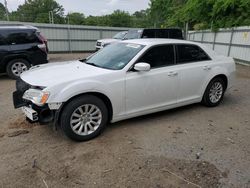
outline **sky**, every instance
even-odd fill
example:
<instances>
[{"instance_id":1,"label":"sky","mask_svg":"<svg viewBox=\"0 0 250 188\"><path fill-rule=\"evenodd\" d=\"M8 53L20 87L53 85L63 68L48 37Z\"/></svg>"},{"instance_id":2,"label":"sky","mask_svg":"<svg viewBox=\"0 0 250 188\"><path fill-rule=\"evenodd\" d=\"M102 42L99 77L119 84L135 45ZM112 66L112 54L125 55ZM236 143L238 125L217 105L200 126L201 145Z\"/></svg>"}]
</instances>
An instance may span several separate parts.
<instances>
[{"instance_id":1,"label":"sky","mask_svg":"<svg viewBox=\"0 0 250 188\"><path fill-rule=\"evenodd\" d=\"M86 16L91 15L95 15L93 16L99 15L103 15L112 13L113 11L118 9L128 11L129 13L133 13L136 11L142 10L148 8L148 6L149 0L56 0L57 2L63 6L65 10L65 15L69 12L79 12L84 13ZM8 8L10 12L17 9L18 5L23 4L25 0L7 0L8 4ZM1 3L4 3L4 0L0 0Z\"/></svg>"}]
</instances>

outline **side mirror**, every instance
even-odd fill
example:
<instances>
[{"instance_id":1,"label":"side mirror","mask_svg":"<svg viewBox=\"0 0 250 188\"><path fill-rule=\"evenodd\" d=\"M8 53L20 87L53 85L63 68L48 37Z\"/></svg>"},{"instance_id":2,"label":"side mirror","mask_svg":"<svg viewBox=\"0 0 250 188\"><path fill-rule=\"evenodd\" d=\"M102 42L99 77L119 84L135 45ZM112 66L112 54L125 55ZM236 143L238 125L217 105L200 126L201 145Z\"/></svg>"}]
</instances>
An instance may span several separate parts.
<instances>
[{"instance_id":1,"label":"side mirror","mask_svg":"<svg viewBox=\"0 0 250 188\"><path fill-rule=\"evenodd\" d=\"M149 71L151 68L150 64L141 62L140 63L136 63L134 66L134 69L137 71L141 71L139 72L144 71Z\"/></svg>"}]
</instances>

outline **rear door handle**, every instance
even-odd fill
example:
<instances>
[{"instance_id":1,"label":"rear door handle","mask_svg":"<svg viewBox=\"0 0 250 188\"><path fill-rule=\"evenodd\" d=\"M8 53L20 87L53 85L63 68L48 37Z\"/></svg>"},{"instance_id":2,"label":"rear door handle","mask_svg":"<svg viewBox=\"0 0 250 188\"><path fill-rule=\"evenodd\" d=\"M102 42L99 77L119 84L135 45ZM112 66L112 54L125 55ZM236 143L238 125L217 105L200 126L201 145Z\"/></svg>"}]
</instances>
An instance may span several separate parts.
<instances>
[{"instance_id":1,"label":"rear door handle","mask_svg":"<svg viewBox=\"0 0 250 188\"><path fill-rule=\"evenodd\" d=\"M211 67L209 66L204 66L203 69L206 70L211 70Z\"/></svg>"},{"instance_id":2,"label":"rear door handle","mask_svg":"<svg viewBox=\"0 0 250 188\"><path fill-rule=\"evenodd\" d=\"M168 76L173 77L178 75L178 73L176 72L170 72L169 71Z\"/></svg>"}]
</instances>

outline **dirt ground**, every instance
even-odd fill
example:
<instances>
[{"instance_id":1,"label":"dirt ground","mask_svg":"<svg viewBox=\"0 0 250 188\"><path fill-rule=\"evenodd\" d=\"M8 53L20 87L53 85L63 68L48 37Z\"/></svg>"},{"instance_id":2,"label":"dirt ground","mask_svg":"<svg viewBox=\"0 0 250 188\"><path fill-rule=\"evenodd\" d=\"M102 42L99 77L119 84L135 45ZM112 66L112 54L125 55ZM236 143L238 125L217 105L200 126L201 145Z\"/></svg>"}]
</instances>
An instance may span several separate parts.
<instances>
[{"instance_id":1,"label":"dirt ground","mask_svg":"<svg viewBox=\"0 0 250 188\"><path fill-rule=\"evenodd\" d=\"M209 108L196 104L176 109L136 118L109 125L105 132L97 138L91 141L83 143L75 143L64 136L61 130L55 131L50 126L27 123L20 110L14 110L12 103L12 93L15 89L15 82L4 75L0 76L0 187L61 187L103 187L151 187L155 188L172 187L179 187L192 188L203 187L250 188L250 71L250 67L238 65L236 83L234 88L226 93L223 103L219 107ZM58 61L76 59L86 56L86 54L58 54L49 56L51 61Z\"/></svg>"}]
</instances>

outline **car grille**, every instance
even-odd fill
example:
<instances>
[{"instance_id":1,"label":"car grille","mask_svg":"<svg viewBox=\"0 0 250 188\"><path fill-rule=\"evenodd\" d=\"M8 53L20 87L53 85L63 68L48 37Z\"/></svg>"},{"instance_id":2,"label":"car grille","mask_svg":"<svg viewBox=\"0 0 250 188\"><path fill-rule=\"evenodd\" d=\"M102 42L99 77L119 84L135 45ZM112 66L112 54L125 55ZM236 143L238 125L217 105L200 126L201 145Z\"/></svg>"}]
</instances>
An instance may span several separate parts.
<instances>
[{"instance_id":1,"label":"car grille","mask_svg":"<svg viewBox=\"0 0 250 188\"><path fill-rule=\"evenodd\" d=\"M96 46L101 46L102 43L101 42L97 42Z\"/></svg>"}]
</instances>

